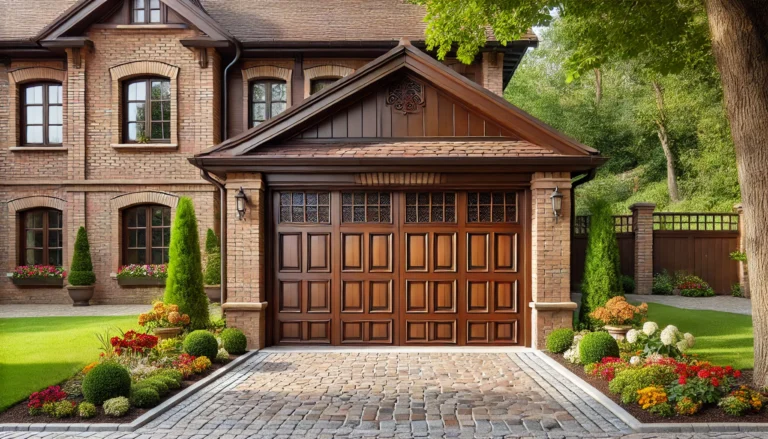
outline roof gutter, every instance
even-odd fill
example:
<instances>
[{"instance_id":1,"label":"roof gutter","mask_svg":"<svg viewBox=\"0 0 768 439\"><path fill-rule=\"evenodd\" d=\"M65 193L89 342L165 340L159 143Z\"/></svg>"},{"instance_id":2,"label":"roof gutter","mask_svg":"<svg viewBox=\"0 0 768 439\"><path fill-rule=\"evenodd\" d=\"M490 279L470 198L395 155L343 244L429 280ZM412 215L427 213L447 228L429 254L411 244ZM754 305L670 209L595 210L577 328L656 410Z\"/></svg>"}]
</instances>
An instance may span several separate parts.
<instances>
[{"instance_id":1,"label":"roof gutter","mask_svg":"<svg viewBox=\"0 0 768 439\"><path fill-rule=\"evenodd\" d=\"M205 170L201 169L200 174L202 178L215 186L219 189L220 201L220 228L219 232L220 246L220 270L221 274L220 285L220 303L224 305L226 297L226 293L227 245L227 241L226 236L227 232L226 219L226 191L225 187L222 183L215 179Z\"/></svg>"}]
</instances>

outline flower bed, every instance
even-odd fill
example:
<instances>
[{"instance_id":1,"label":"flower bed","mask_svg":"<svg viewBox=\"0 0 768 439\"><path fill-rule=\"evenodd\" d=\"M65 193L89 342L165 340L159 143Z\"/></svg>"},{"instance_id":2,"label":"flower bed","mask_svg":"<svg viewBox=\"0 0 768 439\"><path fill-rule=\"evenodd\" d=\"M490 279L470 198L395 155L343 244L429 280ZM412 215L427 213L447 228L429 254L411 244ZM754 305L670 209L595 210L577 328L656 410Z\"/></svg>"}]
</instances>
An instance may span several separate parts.
<instances>
[{"instance_id":1,"label":"flower bed","mask_svg":"<svg viewBox=\"0 0 768 439\"><path fill-rule=\"evenodd\" d=\"M215 333L207 330L199 330L177 337L161 340L153 335L132 330L111 335L109 330L97 335L101 352L98 358L60 386L53 386L31 395L27 401L18 404L0 414L0 423L129 423L166 399L219 368L237 356L228 354L227 347L235 354L242 354L241 346L244 335L238 330L229 328L218 339ZM174 321L183 325L184 315L179 313L177 306L156 302L151 311L142 315L141 324L154 327Z\"/></svg>"},{"instance_id":2,"label":"flower bed","mask_svg":"<svg viewBox=\"0 0 768 439\"><path fill-rule=\"evenodd\" d=\"M63 286L64 280L66 273L63 268L50 265L29 265L25 266L17 266L12 275L12 283L21 286L48 286L59 287Z\"/></svg>"},{"instance_id":3,"label":"flower bed","mask_svg":"<svg viewBox=\"0 0 768 439\"><path fill-rule=\"evenodd\" d=\"M641 329L633 329L628 332L625 341L615 342L608 336L597 337L598 333L583 332L574 335L571 347L561 355L550 353L552 357L619 404L642 422L768 422L768 415L763 408L768 401L768 395L749 387L749 377L730 366L717 366L694 356L686 355L686 351L695 345L694 335L687 333L683 334L675 326L669 325L661 330L655 322L646 322ZM581 364L584 359L597 362ZM595 357L595 352L602 353Z\"/></svg>"},{"instance_id":4,"label":"flower bed","mask_svg":"<svg viewBox=\"0 0 768 439\"><path fill-rule=\"evenodd\" d=\"M164 286L168 275L166 264L150 265L144 265L130 264L132 265L123 266L119 268L117 275L118 284L122 286Z\"/></svg>"}]
</instances>

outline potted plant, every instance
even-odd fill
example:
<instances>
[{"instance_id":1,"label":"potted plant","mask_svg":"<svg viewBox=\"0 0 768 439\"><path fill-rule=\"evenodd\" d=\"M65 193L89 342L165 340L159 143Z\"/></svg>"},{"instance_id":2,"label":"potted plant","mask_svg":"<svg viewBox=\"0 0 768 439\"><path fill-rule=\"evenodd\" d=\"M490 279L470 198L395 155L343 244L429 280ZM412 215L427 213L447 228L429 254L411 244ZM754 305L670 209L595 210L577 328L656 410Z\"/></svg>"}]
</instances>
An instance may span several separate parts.
<instances>
[{"instance_id":1,"label":"potted plant","mask_svg":"<svg viewBox=\"0 0 768 439\"><path fill-rule=\"evenodd\" d=\"M122 286L164 286L167 278L167 268L165 264L140 265L136 264L122 266L118 271L117 276L118 284Z\"/></svg>"},{"instance_id":2,"label":"potted plant","mask_svg":"<svg viewBox=\"0 0 768 439\"><path fill-rule=\"evenodd\" d=\"M204 275L204 282L206 294L210 302L220 302L221 298L221 257L218 239L212 229L207 230L205 247L206 257L206 265Z\"/></svg>"},{"instance_id":3,"label":"potted plant","mask_svg":"<svg viewBox=\"0 0 768 439\"><path fill-rule=\"evenodd\" d=\"M190 322L189 315L180 313L178 305L170 304L166 304L160 301L155 301L151 311L139 315L138 324L153 332L157 338L161 340L178 336Z\"/></svg>"},{"instance_id":4,"label":"potted plant","mask_svg":"<svg viewBox=\"0 0 768 439\"><path fill-rule=\"evenodd\" d=\"M66 273L63 268L50 265L27 265L17 267L14 271L11 277L12 283L19 286L54 287L62 287Z\"/></svg>"},{"instance_id":5,"label":"potted plant","mask_svg":"<svg viewBox=\"0 0 768 439\"><path fill-rule=\"evenodd\" d=\"M73 306L88 306L94 292L95 276L92 263L88 238L85 228L81 226L78 231L74 247L74 252L67 287L70 296L73 301Z\"/></svg>"},{"instance_id":6,"label":"potted plant","mask_svg":"<svg viewBox=\"0 0 768 439\"><path fill-rule=\"evenodd\" d=\"M604 328L615 340L623 340L628 332L633 326L644 321L648 308L646 302L637 307L629 304L623 296L618 296L610 299L605 305L594 310L589 316L594 319L604 324Z\"/></svg>"}]
</instances>

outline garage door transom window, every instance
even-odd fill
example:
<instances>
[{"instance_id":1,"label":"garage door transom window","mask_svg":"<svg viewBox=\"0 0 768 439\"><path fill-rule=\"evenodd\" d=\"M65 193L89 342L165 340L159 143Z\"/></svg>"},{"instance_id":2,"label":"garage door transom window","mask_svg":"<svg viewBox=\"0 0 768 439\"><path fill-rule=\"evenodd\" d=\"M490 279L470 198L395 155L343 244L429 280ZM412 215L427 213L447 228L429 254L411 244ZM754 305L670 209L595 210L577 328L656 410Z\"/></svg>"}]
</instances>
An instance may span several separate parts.
<instances>
[{"instance_id":1,"label":"garage door transom window","mask_svg":"<svg viewBox=\"0 0 768 439\"><path fill-rule=\"evenodd\" d=\"M456 194L452 192L434 192L430 193L424 192L410 192L406 194L406 212L405 223L426 223L433 222L456 223L456 211L455 206Z\"/></svg>"},{"instance_id":2,"label":"garage door transom window","mask_svg":"<svg viewBox=\"0 0 768 439\"><path fill-rule=\"evenodd\" d=\"M295 191L293 192L280 192L280 223L317 223L330 224L330 192L313 192Z\"/></svg>"},{"instance_id":3,"label":"garage door transom window","mask_svg":"<svg viewBox=\"0 0 768 439\"><path fill-rule=\"evenodd\" d=\"M518 222L517 211L517 192L469 192L467 195L467 221L471 223L514 223Z\"/></svg>"},{"instance_id":4,"label":"garage door transom window","mask_svg":"<svg viewBox=\"0 0 768 439\"><path fill-rule=\"evenodd\" d=\"M388 192L342 192L342 222L347 223L391 223L391 204L392 194Z\"/></svg>"}]
</instances>

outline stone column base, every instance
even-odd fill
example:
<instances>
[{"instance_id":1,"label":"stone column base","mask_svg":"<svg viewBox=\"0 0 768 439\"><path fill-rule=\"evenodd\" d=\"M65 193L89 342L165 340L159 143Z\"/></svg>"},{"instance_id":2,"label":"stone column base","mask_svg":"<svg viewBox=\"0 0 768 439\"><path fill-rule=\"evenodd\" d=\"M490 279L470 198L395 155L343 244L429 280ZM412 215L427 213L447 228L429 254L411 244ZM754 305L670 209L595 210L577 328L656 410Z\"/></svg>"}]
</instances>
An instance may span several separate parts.
<instances>
[{"instance_id":1,"label":"stone column base","mask_svg":"<svg viewBox=\"0 0 768 439\"><path fill-rule=\"evenodd\" d=\"M226 315L227 327L233 327L241 330L246 335L248 343L247 347L250 350L261 349L265 347L266 330L266 319L265 310L267 306L267 302L248 303L234 302L227 302L222 305L222 309Z\"/></svg>"},{"instance_id":2,"label":"stone column base","mask_svg":"<svg viewBox=\"0 0 768 439\"><path fill-rule=\"evenodd\" d=\"M532 318L532 348L537 349L545 349L545 343L547 335L557 328L573 328L573 313L577 306L576 302L532 302L529 304L532 309L531 320Z\"/></svg>"}]
</instances>

